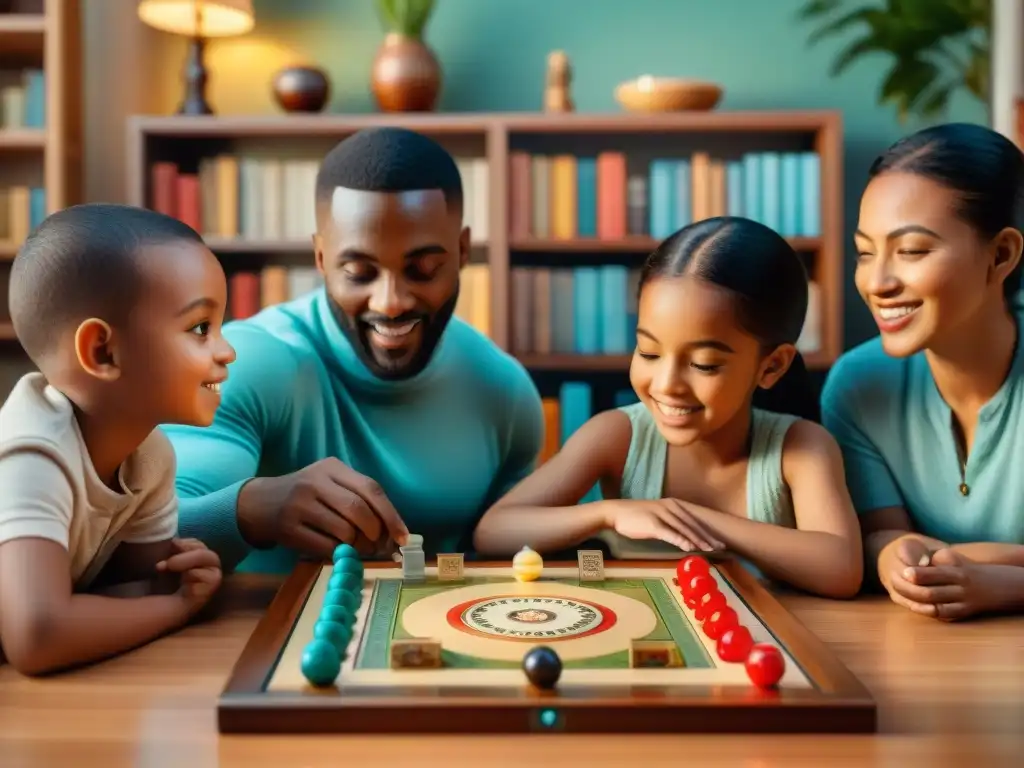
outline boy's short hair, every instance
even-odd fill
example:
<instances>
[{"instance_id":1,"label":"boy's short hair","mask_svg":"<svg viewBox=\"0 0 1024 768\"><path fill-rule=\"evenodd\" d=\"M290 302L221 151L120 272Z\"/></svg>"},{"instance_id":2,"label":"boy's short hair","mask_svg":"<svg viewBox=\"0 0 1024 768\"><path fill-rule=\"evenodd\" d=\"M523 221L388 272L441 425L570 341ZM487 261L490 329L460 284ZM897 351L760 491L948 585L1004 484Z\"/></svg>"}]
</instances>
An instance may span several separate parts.
<instances>
[{"instance_id":1,"label":"boy's short hair","mask_svg":"<svg viewBox=\"0 0 1024 768\"><path fill-rule=\"evenodd\" d=\"M429 137L404 128L383 127L362 130L343 140L328 153L322 162L316 180L316 200L318 209L329 202L335 188L341 187L349 189L379 192L398 192L439 189L444 195L448 209L461 212L463 200L462 179L457 165L447 150Z\"/></svg>"},{"instance_id":2,"label":"boy's short hair","mask_svg":"<svg viewBox=\"0 0 1024 768\"><path fill-rule=\"evenodd\" d=\"M114 324L124 324L139 294L141 283L138 255L143 246L183 240L202 243L202 237L185 223L156 211L124 205L96 203L73 206L50 215L27 238L14 259L9 282L9 308L15 333L31 360L39 367L55 349L63 333L93 316Z\"/></svg>"}]
</instances>

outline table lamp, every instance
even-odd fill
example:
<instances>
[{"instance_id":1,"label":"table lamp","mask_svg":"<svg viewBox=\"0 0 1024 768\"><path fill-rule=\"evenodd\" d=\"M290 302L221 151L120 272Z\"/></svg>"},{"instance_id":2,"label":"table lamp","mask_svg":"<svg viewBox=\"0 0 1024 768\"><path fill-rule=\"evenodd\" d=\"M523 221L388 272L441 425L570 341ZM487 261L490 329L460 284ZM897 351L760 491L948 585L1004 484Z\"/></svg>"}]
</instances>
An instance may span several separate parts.
<instances>
[{"instance_id":1,"label":"table lamp","mask_svg":"<svg viewBox=\"0 0 1024 768\"><path fill-rule=\"evenodd\" d=\"M184 74L186 89L178 114L193 115L213 114L205 96L207 73L204 62L204 46L207 38L240 35L250 31L254 25L254 16L252 0L139 0L138 9L139 18L147 25L160 30L190 37L190 44Z\"/></svg>"}]
</instances>

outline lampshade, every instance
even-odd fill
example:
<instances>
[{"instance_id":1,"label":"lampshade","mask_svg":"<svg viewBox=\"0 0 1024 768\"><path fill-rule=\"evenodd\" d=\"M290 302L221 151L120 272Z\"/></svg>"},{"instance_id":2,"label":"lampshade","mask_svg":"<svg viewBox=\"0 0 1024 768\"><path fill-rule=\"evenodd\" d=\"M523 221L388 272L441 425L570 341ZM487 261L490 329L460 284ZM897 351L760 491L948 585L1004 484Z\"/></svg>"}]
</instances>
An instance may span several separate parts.
<instances>
[{"instance_id":1,"label":"lampshade","mask_svg":"<svg viewBox=\"0 0 1024 768\"><path fill-rule=\"evenodd\" d=\"M138 17L149 26L171 33L193 37L213 37L239 35L250 31L254 25L254 16L252 0L139 0Z\"/></svg>"}]
</instances>

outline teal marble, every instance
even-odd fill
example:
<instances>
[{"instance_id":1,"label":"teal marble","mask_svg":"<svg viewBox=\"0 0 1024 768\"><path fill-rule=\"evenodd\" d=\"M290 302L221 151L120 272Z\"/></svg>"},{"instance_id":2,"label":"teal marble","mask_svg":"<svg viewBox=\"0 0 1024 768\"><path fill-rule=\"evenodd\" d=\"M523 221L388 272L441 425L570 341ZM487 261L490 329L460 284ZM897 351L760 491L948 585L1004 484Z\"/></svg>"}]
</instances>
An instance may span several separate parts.
<instances>
[{"instance_id":1,"label":"teal marble","mask_svg":"<svg viewBox=\"0 0 1024 768\"><path fill-rule=\"evenodd\" d=\"M340 560L351 559L355 559L359 561L360 557L356 549L351 545L346 543L342 543L334 550L333 557L333 561L336 565Z\"/></svg>"},{"instance_id":2,"label":"teal marble","mask_svg":"<svg viewBox=\"0 0 1024 768\"><path fill-rule=\"evenodd\" d=\"M323 607L319 616L319 620L339 623L350 628L354 623L354 612L344 605L328 604Z\"/></svg>"},{"instance_id":3,"label":"teal marble","mask_svg":"<svg viewBox=\"0 0 1024 768\"><path fill-rule=\"evenodd\" d=\"M333 605L346 607L354 614L358 607L361 601L361 595L347 590L338 590L329 590L325 596L324 601L325 606Z\"/></svg>"},{"instance_id":4,"label":"teal marble","mask_svg":"<svg viewBox=\"0 0 1024 768\"><path fill-rule=\"evenodd\" d=\"M333 684L340 672L341 656L334 645L329 641L322 639L314 639L304 649L301 661L301 671L305 678L314 686L323 687Z\"/></svg>"},{"instance_id":5,"label":"teal marble","mask_svg":"<svg viewBox=\"0 0 1024 768\"><path fill-rule=\"evenodd\" d=\"M363 583L361 575L349 572L342 572L340 573L334 573L330 578L328 584L328 588L332 590L338 589L349 591L358 591L362 589Z\"/></svg>"},{"instance_id":6,"label":"teal marble","mask_svg":"<svg viewBox=\"0 0 1024 768\"><path fill-rule=\"evenodd\" d=\"M364 573L364 568L362 560L346 558L336 562L333 568L332 577L341 574L352 574L361 578Z\"/></svg>"},{"instance_id":7,"label":"teal marble","mask_svg":"<svg viewBox=\"0 0 1024 768\"><path fill-rule=\"evenodd\" d=\"M352 632L350 626L343 623L321 619L314 624L314 638L321 640L326 640L332 644L338 652L340 657L344 659L347 647L352 638Z\"/></svg>"}]
</instances>

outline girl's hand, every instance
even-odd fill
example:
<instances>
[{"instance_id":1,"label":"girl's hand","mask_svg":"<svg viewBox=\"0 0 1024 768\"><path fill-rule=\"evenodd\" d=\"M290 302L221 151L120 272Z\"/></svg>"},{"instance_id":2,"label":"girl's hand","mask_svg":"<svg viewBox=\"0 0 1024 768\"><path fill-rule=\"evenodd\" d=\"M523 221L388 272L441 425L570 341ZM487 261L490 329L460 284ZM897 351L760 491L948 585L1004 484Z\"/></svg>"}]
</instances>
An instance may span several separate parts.
<instances>
[{"instance_id":1,"label":"girl's hand","mask_svg":"<svg viewBox=\"0 0 1024 768\"><path fill-rule=\"evenodd\" d=\"M993 609L998 601L999 584L994 583L991 567L971 561L949 548L942 548L931 554L930 565L905 567L901 572L893 573L890 593L893 601L919 614L947 621L964 619Z\"/></svg>"},{"instance_id":2,"label":"girl's hand","mask_svg":"<svg viewBox=\"0 0 1024 768\"><path fill-rule=\"evenodd\" d=\"M658 539L686 551L700 550L711 551L723 550L725 546L707 526L681 502L675 499L655 500L609 500L604 503L607 510L606 521L607 527L630 539Z\"/></svg>"}]
</instances>

